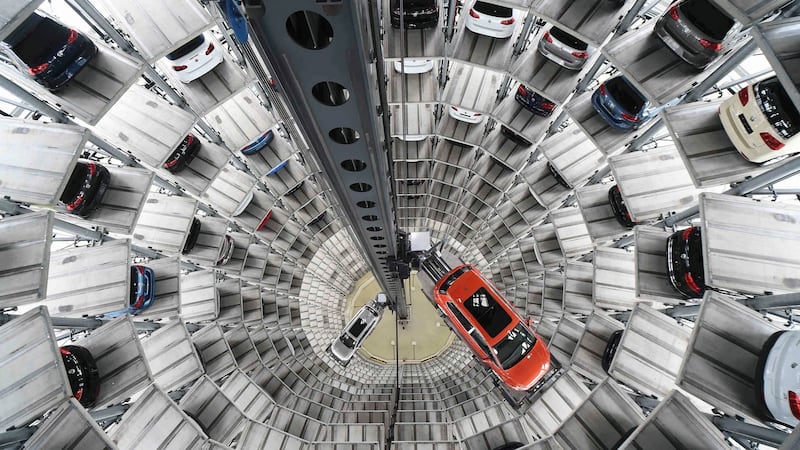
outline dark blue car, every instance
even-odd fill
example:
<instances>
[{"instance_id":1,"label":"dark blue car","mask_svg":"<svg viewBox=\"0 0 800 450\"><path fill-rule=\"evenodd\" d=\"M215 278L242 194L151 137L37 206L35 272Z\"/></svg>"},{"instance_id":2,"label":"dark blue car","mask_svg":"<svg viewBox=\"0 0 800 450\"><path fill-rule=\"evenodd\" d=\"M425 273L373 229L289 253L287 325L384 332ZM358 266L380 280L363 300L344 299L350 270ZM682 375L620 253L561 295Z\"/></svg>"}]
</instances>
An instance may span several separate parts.
<instances>
[{"instance_id":1,"label":"dark blue car","mask_svg":"<svg viewBox=\"0 0 800 450\"><path fill-rule=\"evenodd\" d=\"M155 295L155 276L154 272L151 268L141 265L133 265L130 269L131 273L129 306L125 309L105 314L105 317L111 318L120 316L126 314L135 314L148 308L152 305Z\"/></svg>"},{"instance_id":2,"label":"dark blue car","mask_svg":"<svg viewBox=\"0 0 800 450\"><path fill-rule=\"evenodd\" d=\"M521 84L520 84L515 95L515 100L522 105L526 109L537 116L547 117L551 115L556 105L551 101Z\"/></svg>"},{"instance_id":3,"label":"dark blue car","mask_svg":"<svg viewBox=\"0 0 800 450\"><path fill-rule=\"evenodd\" d=\"M607 81L599 86L592 96L592 105L598 113L611 127L624 130L637 129L645 122L651 118L650 103L624 76L618 76Z\"/></svg>"},{"instance_id":4,"label":"dark blue car","mask_svg":"<svg viewBox=\"0 0 800 450\"><path fill-rule=\"evenodd\" d=\"M7 37L4 41L13 53L26 67L28 72L36 82L51 90L57 90L66 85L88 62L97 53L97 48L93 42L85 36L47 17L34 13L29 17Z\"/></svg>"},{"instance_id":5,"label":"dark blue car","mask_svg":"<svg viewBox=\"0 0 800 450\"><path fill-rule=\"evenodd\" d=\"M272 130L268 130L241 149L242 154L249 156L257 153L267 146L272 141L274 137L274 133Z\"/></svg>"}]
</instances>

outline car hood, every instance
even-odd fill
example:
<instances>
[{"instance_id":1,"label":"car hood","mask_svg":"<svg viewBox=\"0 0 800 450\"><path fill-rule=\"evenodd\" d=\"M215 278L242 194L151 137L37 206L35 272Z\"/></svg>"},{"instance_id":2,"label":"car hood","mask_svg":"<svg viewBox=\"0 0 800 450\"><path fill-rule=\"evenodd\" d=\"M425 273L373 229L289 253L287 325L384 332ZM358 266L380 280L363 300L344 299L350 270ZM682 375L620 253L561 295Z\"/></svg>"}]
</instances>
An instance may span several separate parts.
<instances>
[{"instance_id":1,"label":"car hood","mask_svg":"<svg viewBox=\"0 0 800 450\"><path fill-rule=\"evenodd\" d=\"M514 366L509 369L502 372L503 381L510 387L517 390L528 390L535 386L547 373L551 368L550 360L551 356L540 337L537 337L537 340L530 352L520 361Z\"/></svg>"}]
</instances>

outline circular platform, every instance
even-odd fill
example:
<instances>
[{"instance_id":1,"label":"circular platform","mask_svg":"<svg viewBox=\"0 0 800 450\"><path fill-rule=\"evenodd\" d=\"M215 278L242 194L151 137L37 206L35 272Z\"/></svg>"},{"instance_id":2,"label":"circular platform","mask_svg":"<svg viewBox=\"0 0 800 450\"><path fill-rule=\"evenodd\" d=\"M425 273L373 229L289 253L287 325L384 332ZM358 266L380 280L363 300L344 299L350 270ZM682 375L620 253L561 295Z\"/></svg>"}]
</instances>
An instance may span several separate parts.
<instances>
[{"instance_id":1,"label":"circular platform","mask_svg":"<svg viewBox=\"0 0 800 450\"><path fill-rule=\"evenodd\" d=\"M387 308L382 319L373 333L364 343L359 352L366 359L380 363L395 363L394 341L399 342L399 357L401 361L408 362L422 361L434 357L443 351L452 343L454 336L438 316L430 302L420 290L416 273L412 273L410 280L405 280L405 289L409 305L409 320L401 324L396 336L396 315ZM345 315L348 322L359 308L372 299L382 290L372 274L366 274L358 282L346 301Z\"/></svg>"}]
</instances>

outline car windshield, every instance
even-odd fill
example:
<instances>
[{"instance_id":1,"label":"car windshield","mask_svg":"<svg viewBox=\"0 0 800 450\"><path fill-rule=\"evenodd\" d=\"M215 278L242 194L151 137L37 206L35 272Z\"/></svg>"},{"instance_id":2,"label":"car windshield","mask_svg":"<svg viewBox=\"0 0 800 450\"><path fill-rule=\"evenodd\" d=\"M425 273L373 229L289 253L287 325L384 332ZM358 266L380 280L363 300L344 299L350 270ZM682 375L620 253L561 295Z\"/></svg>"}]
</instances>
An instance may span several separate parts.
<instances>
[{"instance_id":1,"label":"car windshield","mask_svg":"<svg viewBox=\"0 0 800 450\"><path fill-rule=\"evenodd\" d=\"M776 132L778 132L782 138L787 139L795 135L800 129L800 115L783 87L777 78L770 78L759 83L754 86L754 90L757 103Z\"/></svg>"},{"instance_id":2,"label":"car windshield","mask_svg":"<svg viewBox=\"0 0 800 450\"><path fill-rule=\"evenodd\" d=\"M528 354L535 344L536 340L521 322L510 331L505 338L494 347L494 351L504 370L507 370L515 365L524 357Z\"/></svg>"},{"instance_id":3,"label":"car windshield","mask_svg":"<svg viewBox=\"0 0 800 450\"><path fill-rule=\"evenodd\" d=\"M71 31L66 27L47 17L41 17L41 19L26 19L33 24L31 31L22 31L19 33L25 35L19 39L15 36L13 40L9 36L8 41L20 40L12 45L13 52L28 65L33 66L45 62L65 45Z\"/></svg>"},{"instance_id":4,"label":"car windshield","mask_svg":"<svg viewBox=\"0 0 800 450\"><path fill-rule=\"evenodd\" d=\"M348 348L353 349L355 346L355 340L349 334L345 333L344 333L339 338L343 345L344 345Z\"/></svg>"},{"instance_id":5,"label":"car windshield","mask_svg":"<svg viewBox=\"0 0 800 450\"><path fill-rule=\"evenodd\" d=\"M688 0L680 5L680 11L696 26L704 33L713 38L718 40L722 40L734 24L734 20L728 17L707 0Z\"/></svg>"},{"instance_id":6,"label":"car windshield","mask_svg":"<svg viewBox=\"0 0 800 450\"><path fill-rule=\"evenodd\" d=\"M166 55L166 58L170 60L175 60L185 56L198 47L203 44L205 40L204 36L201 34L175 50L172 52Z\"/></svg>"},{"instance_id":7,"label":"car windshield","mask_svg":"<svg viewBox=\"0 0 800 450\"><path fill-rule=\"evenodd\" d=\"M129 304L134 305L138 297L138 293L139 285L138 281L139 279L139 275L136 267L132 266L130 269L130 291Z\"/></svg>"},{"instance_id":8,"label":"car windshield","mask_svg":"<svg viewBox=\"0 0 800 450\"><path fill-rule=\"evenodd\" d=\"M463 301L466 308L483 328L490 337L494 338L511 323L511 318L505 310L489 292L485 288L481 287L468 298Z\"/></svg>"},{"instance_id":9,"label":"car windshield","mask_svg":"<svg viewBox=\"0 0 800 450\"><path fill-rule=\"evenodd\" d=\"M556 27L552 27L549 31L550 35L554 37L558 40L568 45L573 48L581 51L585 50L589 47L586 43Z\"/></svg>"},{"instance_id":10,"label":"car windshield","mask_svg":"<svg viewBox=\"0 0 800 450\"><path fill-rule=\"evenodd\" d=\"M359 337L366 327L368 323L364 319L359 317L350 327L348 330L348 333L355 337Z\"/></svg>"},{"instance_id":11,"label":"car windshield","mask_svg":"<svg viewBox=\"0 0 800 450\"><path fill-rule=\"evenodd\" d=\"M473 8L476 12L485 14L497 17L502 17L504 18L513 16L513 10L510 8L493 4L486 2L478 1L474 4Z\"/></svg>"},{"instance_id":12,"label":"car windshield","mask_svg":"<svg viewBox=\"0 0 800 450\"><path fill-rule=\"evenodd\" d=\"M704 274L701 233L699 228L695 228L688 238L688 252L690 269L693 278L697 281L704 279Z\"/></svg>"},{"instance_id":13,"label":"car windshield","mask_svg":"<svg viewBox=\"0 0 800 450\"><path fill-rule=\"evenodd\" d=\"M78 196L86 178L89 172L88 165L78 162L75 167L60 198L63 203L70 203Z\"/></svg>"},{"instance_id":14,"label":"car windshield","mask_svg":"<svg viewBox=\"0 0 800 450\"><path fill-rule=\"evenodd\" d=\"M431 0L404 0L403 3L404 8L407 7L417 9L431 9L436 7L436 2Z\"/></svg>"},{"instance_id":15,"label":"car windshield","mask_svg":"<svg viewBox=\"0 0 800 450\"><path fill-rule=\"evenodd\" d=\"M637 114L642 110L645 101L640 94L621 77L616 77L606 82L605 85L611 95L621 107L630 113Z\"/></svg>"}]
</instances>

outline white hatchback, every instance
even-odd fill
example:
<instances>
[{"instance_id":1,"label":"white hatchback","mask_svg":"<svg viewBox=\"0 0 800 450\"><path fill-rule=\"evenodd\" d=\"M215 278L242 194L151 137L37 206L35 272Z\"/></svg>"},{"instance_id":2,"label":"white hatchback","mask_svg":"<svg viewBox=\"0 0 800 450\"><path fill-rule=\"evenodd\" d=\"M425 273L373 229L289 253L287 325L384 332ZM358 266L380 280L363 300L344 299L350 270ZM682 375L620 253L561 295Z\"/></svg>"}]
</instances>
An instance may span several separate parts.
<instances>
[{"instance_id":1,"label":"white hatchback","mask_svg":"<svg viewBox=\"0 0 800 450\"><path fill-rule=\"evenodd\" d=\"M800 152L800 115L783 87L777 78L772 77L746 87L721 104L719 114L724 129L734 146L744 158L751 162L761 163L777 157Z\"/></svg>"},{"instance_id":2,"label":"white hatchback","mask_svg":"<svg viewBox=\"0 0 800 450\"><path fill-rule=\"evenodd\" d=\"M211 71L218 65L223 62L223 50L217 47L214 42L207 38L204 34L201 34L165 56L170 62L171 68L181 82L186 83L193 81Z\"/></svg>"},{"instance_id":3,"label":"white hatchback","mask_svg":"<svg viewBox=\"0 0 800 450\"><path fill-rule=\"evenodd\" d=\"M472 124L476 124L480 123L483 119L483 114L454 106L452 106L448 109L449 116L457 120Z\"/></svg>"},{"instance_id":4,"label":"white hatchback","mask_svg":"<svg viewBox=\"0 0 800 450\"><path fill-rule=\"evenodd\" d=\"M417 74L426 73L434 69L434 61L430 59L418 59L406 58L402 61L394 61L394 70L399 73L412 74Z\"/></svg>"},{"instance_id":5,"label":"white hatchback","mask_svg":"<svg viewBox=\"0 0 800 450\"><path fill-rule=\"evenodd\" d=\"M465 25L467 29L475 33L495 38L510 38L514 33L516 21L514 17L514 10L511 8L482 1L476 1L474 5L469 10L465 20Z\"/></svg>"},{"instance_id":6,"label":"white hatchback","mask_svg":"<svg viewBox=\"0 0 800 450\"><path fill-rule=\"evenodd\" d=\"M757 367L756 380L756 390L762 397L755 400L766 408L764 412L766 417L793 427L797 426L800 421L800 386L798 382L800 378L800 331L780 331L772 335L765 343L761 353Z\"/></svg>"},{"instance_id":7,"label":"white hatchback","mask_svg":"<svg viewBox=\"0 0 800 450\"><path fill-rule=\"evenodd\" d=\"M346 366L349 362L354 354L361 346L366 339L373 331L382 317L383 311L387 302L385 294L380 293L376 298L364 305L346 326L340 335L331 344L328 349L332 356L340 363Z\"/></svg>"}]
</instances>

